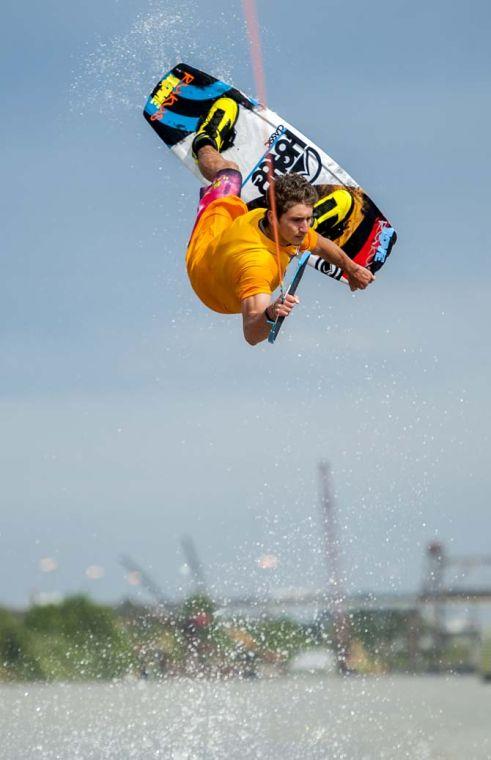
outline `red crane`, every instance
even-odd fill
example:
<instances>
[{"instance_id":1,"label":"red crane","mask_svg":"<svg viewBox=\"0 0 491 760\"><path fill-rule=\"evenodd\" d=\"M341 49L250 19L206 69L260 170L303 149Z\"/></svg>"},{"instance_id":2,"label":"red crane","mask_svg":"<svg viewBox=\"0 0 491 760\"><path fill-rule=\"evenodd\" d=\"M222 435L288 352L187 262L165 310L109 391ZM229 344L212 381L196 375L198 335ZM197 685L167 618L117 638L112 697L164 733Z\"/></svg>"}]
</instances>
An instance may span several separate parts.
<instances>
[{"instance_id":1,"label":"red crane","mask_svg":"<svg viewBox=\"0 0 491 760\"><path fill-rule=\"evenodd\" d=\"M326 564L328 573L327 586L328 609L332 623L333 635L333 642L339 671L343 673L347 672L348 668L347 662L349 654L350 634L348 617L345 610L345 595L340 570L339 545L334 497L332 493L330 467L327 461L319 462L321 520L322 521Z\"/></svg>"}]
</instances>

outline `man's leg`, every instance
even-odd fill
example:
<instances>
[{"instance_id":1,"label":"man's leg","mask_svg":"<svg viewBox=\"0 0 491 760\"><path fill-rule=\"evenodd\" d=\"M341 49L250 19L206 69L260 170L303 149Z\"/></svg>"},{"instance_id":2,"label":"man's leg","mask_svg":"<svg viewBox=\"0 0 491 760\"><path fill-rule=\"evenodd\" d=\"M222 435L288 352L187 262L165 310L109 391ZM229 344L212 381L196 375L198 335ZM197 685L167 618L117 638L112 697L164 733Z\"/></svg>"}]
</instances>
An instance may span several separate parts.
<instances>
[{"instance_id":1,"label":"man's leg","mask_svg":"<svg viewBox=\"0 0 491 760\"><path fill-rule=\"evenodd\" d=\"M202 175L209 181L212 182L218 172L225 169L239 171L239 166L234 162L226 160L218 151L218 150L210 145L206 145L197 150L197 158L198 166Z\"/></svg>"}]
</instances>

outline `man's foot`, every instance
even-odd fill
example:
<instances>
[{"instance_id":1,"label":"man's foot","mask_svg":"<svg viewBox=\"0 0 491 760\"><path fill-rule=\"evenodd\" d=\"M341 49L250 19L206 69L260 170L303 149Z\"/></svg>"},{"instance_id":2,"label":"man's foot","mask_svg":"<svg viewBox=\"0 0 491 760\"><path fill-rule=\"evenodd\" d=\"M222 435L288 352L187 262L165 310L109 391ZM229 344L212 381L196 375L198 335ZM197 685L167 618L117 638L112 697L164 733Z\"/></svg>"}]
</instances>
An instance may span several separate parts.
<instances>
[{"instance_id":1,"label":"man's foot","mask_svg":"<svg viewBox=\"0 0 491 760\"><path fill-rule=\"evenodd\" d=\"M225 97L221 97L215 102L197 132L192 145L193 158L197 159L198 151L205 146L210 146L214 148L219 152L223 151L232 146L235 135L234 127L238 117L239 107L235 100Z\"/></svg>"}]
</instances>

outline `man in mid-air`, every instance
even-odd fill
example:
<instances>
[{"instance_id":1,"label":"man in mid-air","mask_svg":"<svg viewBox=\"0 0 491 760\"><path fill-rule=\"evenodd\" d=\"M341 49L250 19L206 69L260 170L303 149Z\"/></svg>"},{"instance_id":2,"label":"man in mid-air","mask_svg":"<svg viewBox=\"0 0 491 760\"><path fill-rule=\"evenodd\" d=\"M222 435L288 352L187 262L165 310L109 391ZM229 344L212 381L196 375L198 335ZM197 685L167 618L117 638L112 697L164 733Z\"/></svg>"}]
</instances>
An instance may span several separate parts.
<instances>
[{"instance_id":1,"label":"man in mid-air","mask_svg":"<svg viewBox=\"0 0 491 760\"><path fill-rule=\"evenodd\" d=\"M352 291L365 288L374 278L369 270L355 263L332 241L320 235L311 228L314 205L318 199L316 189L300 174L287 174L275 180L274 187L276 217L271 207L250 211L240 197L242 178L238 165L225 159L221 154L231 143L238 114L238 106L234 99L223 97L216 101L198 130L193 141L193 153L202 174L212 184L202 192L196 221L187 250L186 265L192 287L202 302L214 311L227 314L242 313L244 337L249 344L256 345L267 338L272 324L280 316L288 316L300 299L288 294L272 300L272 294L278 286L289 261L301 251L308 250L343 270ZM280 250L275 243L275 226Z\"/></svg>"}]
</instances>

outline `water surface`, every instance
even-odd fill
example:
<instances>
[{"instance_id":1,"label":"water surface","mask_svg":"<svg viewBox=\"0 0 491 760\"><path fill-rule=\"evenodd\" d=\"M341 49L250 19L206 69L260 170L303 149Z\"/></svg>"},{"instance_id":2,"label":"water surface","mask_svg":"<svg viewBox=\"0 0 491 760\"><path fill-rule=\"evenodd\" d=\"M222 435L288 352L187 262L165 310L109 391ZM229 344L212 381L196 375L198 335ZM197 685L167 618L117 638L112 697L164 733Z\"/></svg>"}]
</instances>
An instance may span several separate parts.
<instances>
[{"instance_id":1,"label":"water surface","mask_svg":"<svg viewBox=\"0 0 491 760\"><path fill-rule=\"evenodd\" d=\"M199 680L102 684L5 685L0 688L0 728L3 760L39 759L46 760L150 760L154 758L173 760L299 760L482 760L491 760L491 687L472 677L318 677L305 675L271 680L208 682Z\"/></svg>"}]
</instances>

